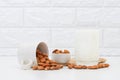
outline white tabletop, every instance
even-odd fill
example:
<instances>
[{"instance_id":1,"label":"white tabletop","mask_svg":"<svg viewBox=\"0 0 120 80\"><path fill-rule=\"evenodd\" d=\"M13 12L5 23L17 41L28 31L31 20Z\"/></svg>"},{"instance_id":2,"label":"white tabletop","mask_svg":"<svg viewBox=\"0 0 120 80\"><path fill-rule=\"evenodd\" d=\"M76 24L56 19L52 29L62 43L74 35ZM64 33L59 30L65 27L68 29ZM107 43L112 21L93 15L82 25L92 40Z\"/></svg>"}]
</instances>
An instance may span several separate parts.
<instances>
[{"instance_id":1,"label":"white tabletop","mask_svg":"<svg viewBox=\"0 0 120 80\"><path fill-rule=\"evenodd\" d=\"M0 80L119 80L120 78L120 57L107 57L107 64L108 62L111 66L109 68L94 70L77 70L73 69L71 70L66 68L60 69L62 70L46 71L41 71L25 70L21 70L19 66L17 61L17 57L16 56L6 57L2 56L4 57L0 57L0 71L1 77L0 75Z\"/></svg>"}]
</instances>

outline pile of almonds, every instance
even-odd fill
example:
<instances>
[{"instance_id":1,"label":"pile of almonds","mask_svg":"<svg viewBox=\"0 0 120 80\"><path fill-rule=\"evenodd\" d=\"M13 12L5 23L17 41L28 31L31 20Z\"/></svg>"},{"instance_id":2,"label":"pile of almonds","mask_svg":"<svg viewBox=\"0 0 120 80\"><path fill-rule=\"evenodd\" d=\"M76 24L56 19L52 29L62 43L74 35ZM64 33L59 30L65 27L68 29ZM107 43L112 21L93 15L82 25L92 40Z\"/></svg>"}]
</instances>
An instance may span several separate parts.
<instances>
[{"instance_id":1,"label":"pile of almonds","mask_svg":"<svg viewBox=\"0 0 120 80\"><path fill-rule=\"evenodd\" d=\"M69 69L96 69L105 68L109 67L109 64L104 63L100 63L96 65L91 66L81 65L77 65L68 63L67 66Z\"/></svg>"},{"instance_id":2,"label":"pile of almonds","mask_svg":"<svg viewBox=\"0 0 120 80\"><path fill-rule=\"evenodd\" d=\"M32 67L33 70L58 70L64 67L63 66L63 65L60 64L55 62L56 61L51 60L48 58L48 54L40 52L41 51L37 50L36 55L37 61L37 65ZM67 63L67 65L66 66L70 69L96 69L105 68L109 67L109 64L103 62L107 61L103 58L101 58L99 63L96 65L89 66L83 65L78 65L71 63ZM55 49L53 52L53 53L58 54L68 54L71 53L67 50L62 51L62 50ZM102 59L102 63L101 61Z\"/></svg>"},{"instance_id":3,"label":"pile of almonds","mask_svg":"<svg viewBox=\"0 0 120 80\"><path fill-rule=\"evenodd\" d=\"M67 51L66 49L62 51L63 50L56 49L51 53L60 54L69 54L70 53L68 49Z\"/></svg>"},{"instance_id":4,"label":"pile of almonds","mask_svg":"<svg viewBox=\"0 0 120 80\"><path fill-rule=\"evenodd\" d=\"M38 65L32 67L33 70L57 70L63 68L63 65L61 65L52 60L49 59L47 54L43 53L42 53L39 51L36 52L37 63Z\"/></svg>"}]
</instances>

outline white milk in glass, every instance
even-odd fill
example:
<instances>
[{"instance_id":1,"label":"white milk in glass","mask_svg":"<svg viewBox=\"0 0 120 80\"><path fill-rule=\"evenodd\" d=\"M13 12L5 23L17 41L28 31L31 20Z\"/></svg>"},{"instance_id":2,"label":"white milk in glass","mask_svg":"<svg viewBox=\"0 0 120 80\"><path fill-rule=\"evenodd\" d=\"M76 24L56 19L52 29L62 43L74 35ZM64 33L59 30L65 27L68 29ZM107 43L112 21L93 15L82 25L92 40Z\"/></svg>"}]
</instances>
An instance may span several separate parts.
<instances>
[{"instance_id":1,"label":"white milk in glass","mask_svg":"<svg viewBox=\"0 0 120 80\"><path fill-rule=\"evenodd\" d=\"M76 30L75 39L75 55L76 63L79 65L96 65L98 63L99 55L99 30L93 29L82 29L80 30Z\"/></svg>"}]
</instances>

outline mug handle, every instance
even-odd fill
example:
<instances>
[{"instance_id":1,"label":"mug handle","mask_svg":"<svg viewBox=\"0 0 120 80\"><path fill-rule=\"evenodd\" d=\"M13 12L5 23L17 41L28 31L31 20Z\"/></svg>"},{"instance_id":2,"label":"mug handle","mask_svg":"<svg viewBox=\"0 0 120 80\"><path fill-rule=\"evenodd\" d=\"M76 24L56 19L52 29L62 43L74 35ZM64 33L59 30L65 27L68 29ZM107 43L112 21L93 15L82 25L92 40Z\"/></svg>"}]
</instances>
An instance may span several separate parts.
<instances>
[{"instance_id":1,"label":"mug handle","mask_svg":"<svg viewBox=\"0 0 120 80\"><path fill-rule=\"evenodd\" d=\"M21 60L20 62L21 68L25 70L30 69L31 69L31 68L34 64L34 62L32 60L28 59L24 60Z\"/></svg>"}]
</instances>

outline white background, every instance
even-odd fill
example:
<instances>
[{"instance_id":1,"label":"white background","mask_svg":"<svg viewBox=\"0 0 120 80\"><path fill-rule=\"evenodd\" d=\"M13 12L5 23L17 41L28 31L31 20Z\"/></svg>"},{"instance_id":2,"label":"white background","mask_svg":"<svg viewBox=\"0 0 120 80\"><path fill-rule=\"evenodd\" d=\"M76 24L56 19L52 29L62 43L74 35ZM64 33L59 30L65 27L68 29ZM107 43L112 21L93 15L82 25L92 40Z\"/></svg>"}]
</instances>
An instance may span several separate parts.
<instances>
[{"instance_id":1,"label":"white background","mask_svg":"<svg viewBox=\"0 0 120 80\"><path fill-rule=\"evenodd\" d=\"M52 48L70 48L73 52L74 53L74 46L73 48L74 42L74 31L75 29L88 28L96 28L101 29L100 44L101 51L100 54L103 55L120 55L120 0L0 0L0 55L3 56L12 55L16 55L17 51L17 45L22 42L28 42L26 41L32 42L33 40L38 41L45 41L51 49Z\"/></svg>"}]
</instances>

